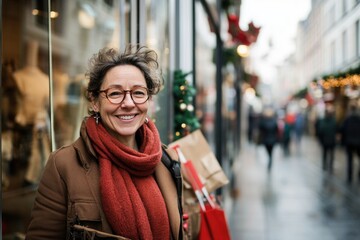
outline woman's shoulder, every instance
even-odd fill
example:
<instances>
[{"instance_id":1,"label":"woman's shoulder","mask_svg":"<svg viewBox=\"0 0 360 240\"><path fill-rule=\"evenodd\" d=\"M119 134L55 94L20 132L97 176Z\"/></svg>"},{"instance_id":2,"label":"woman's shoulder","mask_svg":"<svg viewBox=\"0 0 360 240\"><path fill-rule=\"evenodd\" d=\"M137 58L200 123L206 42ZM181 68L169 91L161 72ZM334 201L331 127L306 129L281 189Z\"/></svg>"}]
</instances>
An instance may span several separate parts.
<instances>
[{"instance_id":1,"label":"woman's shoulder","mask_svg":"<svg viewBox=\"0 0 360 240\"><path fill-rule=\"evenodd\" d=\"M78 165L77 156L74 145L75 145L77 141L74 142L68 145L65 145L54 151L50 154L48 162L51 164L55 165L57 169L71 168L75 165Z\"/></svg>"},{"instance_id":2,"label":"woman's shoulder","mask_svg":"<svg viewBox=\"0 0 360 240\"><path fill-rule=\"evenodd\" d=\"M72 147L68 146L63 146L56 150L51 153L48 161L50 162L52 161L57 164L63 164L70 161L65 160L71 158L73 155L74 157L74 150Z\"/></svg>"},{"instance_id":3,"label":"woman's shoulder","mask_svg":"<svg viewBox=\"0 0 360 240\"><path fill-rule=\"evenodd\" d=\"M47 175L55 175L60 176L69 186L76 182L80 183L85 179L86 173L87 175L90 171L96 176L96 171L91 171L91 170L97 169L97 166L87 153L79 151L76 147L76 142L67 146L64 146L51 153L51 154L46 165L45 171Z\"/></svg>"}]
</instances>

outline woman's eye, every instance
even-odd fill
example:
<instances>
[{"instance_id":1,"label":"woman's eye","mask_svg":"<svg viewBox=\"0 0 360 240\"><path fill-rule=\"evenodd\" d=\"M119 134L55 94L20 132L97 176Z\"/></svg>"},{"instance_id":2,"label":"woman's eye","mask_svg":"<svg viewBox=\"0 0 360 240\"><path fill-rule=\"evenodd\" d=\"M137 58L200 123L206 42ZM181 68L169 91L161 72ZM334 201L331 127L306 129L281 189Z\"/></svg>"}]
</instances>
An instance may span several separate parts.
<instances>
[{"instance_id":1,"label":"woman's eye","mask_svg":"<svg viewBox=\"0 0 360 240\"><path fill-rule=\"evenodd\" d=\"M118 97L123 95L124 94L120 91L112 91L108 93L108 96L111 97Z\"/></svg>"},{"instance_id":2,"label":"woman's eye","mask_svg":"<svg viewBox=\"0 0 360 240\"><path fill-rule=\"evenodd\" d=\"M141 91L135 91L134 90L133 95L138 96L144 96L147 94L145 92Z\"/></svg>"}]
</instances>

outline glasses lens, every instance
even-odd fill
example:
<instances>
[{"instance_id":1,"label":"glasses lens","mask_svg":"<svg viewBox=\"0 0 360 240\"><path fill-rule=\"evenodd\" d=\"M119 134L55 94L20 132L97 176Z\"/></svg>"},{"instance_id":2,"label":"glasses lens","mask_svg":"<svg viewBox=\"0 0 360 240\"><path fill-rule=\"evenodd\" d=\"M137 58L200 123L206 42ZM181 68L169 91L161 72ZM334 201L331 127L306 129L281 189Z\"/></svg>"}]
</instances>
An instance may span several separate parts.
<instances>
[{"instance_id":1,"label":"glasses lens","mask_svg":"<svg viewBox=\"0 0 360 240\"><path fill-rule=\"evenodd\" d=\"M109 101L115 104L119 104L124 99L125 93L123 90L116 88L111 88L107 90L106 94Z\"/></svg>"},{"instance_id":2,"label":"glasses lens","mask_svg":"<svg viewBox=\"0 0 360 240\"><path fill-rule=\"evenodd\" d=\"M148 99L148 90L146 88L142 87L135 87L130 91L132 99L134 102L140 104L146 102Z\"/></svg>"}]
</instances>

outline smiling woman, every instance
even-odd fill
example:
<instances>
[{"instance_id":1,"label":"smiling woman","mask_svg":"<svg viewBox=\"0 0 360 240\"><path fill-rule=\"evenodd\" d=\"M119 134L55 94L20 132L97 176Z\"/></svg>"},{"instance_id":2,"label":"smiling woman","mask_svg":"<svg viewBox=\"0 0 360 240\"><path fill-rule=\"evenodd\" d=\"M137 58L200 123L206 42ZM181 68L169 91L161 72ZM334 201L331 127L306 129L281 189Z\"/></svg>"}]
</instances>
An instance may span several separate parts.
<instances>
[{"instance_id":1,"label":"smiling woman","mask_svg":"<svg viewBox=\"0 0 360 240\"><path fill-rule=\"evenodd\" d=\"M152 96L158 93L163 82L157 59L157 53L145 47L130 46L121 52L112 48L103 48L90 59L89 69L86 75L89 79L86 96L90 104L89 116L85 117L80 132L80 137L72 144L52 153L48 161L38 189L39 194L36 199L26 239L37 239L41 236L47 236L43 239L78 239L79 224L88 228L79 228L83 231L107 234L115 239L180 239L182 234L181 220L177 192L169 172L163 172L164 166L161 161L162 153L162 145L156 125L146 116ZM52 224L44 226L44 220Z\"/></svg>"}]
</instances>

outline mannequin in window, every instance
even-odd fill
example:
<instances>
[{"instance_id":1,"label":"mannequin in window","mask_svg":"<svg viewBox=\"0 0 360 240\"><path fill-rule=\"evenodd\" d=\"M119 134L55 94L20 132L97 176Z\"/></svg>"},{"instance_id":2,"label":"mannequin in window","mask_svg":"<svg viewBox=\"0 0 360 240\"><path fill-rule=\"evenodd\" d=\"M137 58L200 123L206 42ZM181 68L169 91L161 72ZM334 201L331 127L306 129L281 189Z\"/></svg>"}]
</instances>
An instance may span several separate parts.
<instances>
[{"instance_id":1,"label":"mannequin in window","mask_svg":"<svg viewBox=\"0 0 360 240\"><path fill-rule=\"evenodd\" d=\"M46 111L48 106L49 98L49 80L48 76L39 69L37 64L38 62L38 52L39 46L38 42L34 41L29 41L27 44L26 55L26 59L25 66L19 70L15 71L13 75L15 81L18 89L19 95L18 103L19 103L15 120L18 124L23 126L35 124L36 116L39 112Z\"/></svg>"},{"instance_id":2,"label":"mannequin in window","mask_svg":"<svg viewBox=\"0 0 360 240\"><path fill-rule=\"evenodd\" d=\"M49 93L49 77L38 68L38 59L39 43L35 41L28 41L26 48L26 61L24 67L14 72L13 76L18 90L18 106L15 121L21 131L20 136L22 143L18 146L20 147L19 151L24 150L28 155L22 155L21 162L27 164L24 183L36 183L42 166L42 158L46 159L48 156L42 156L38 152L46 154L49 152L49 143L47 127L48 119Z\"/></svg>"}]
</instances>

